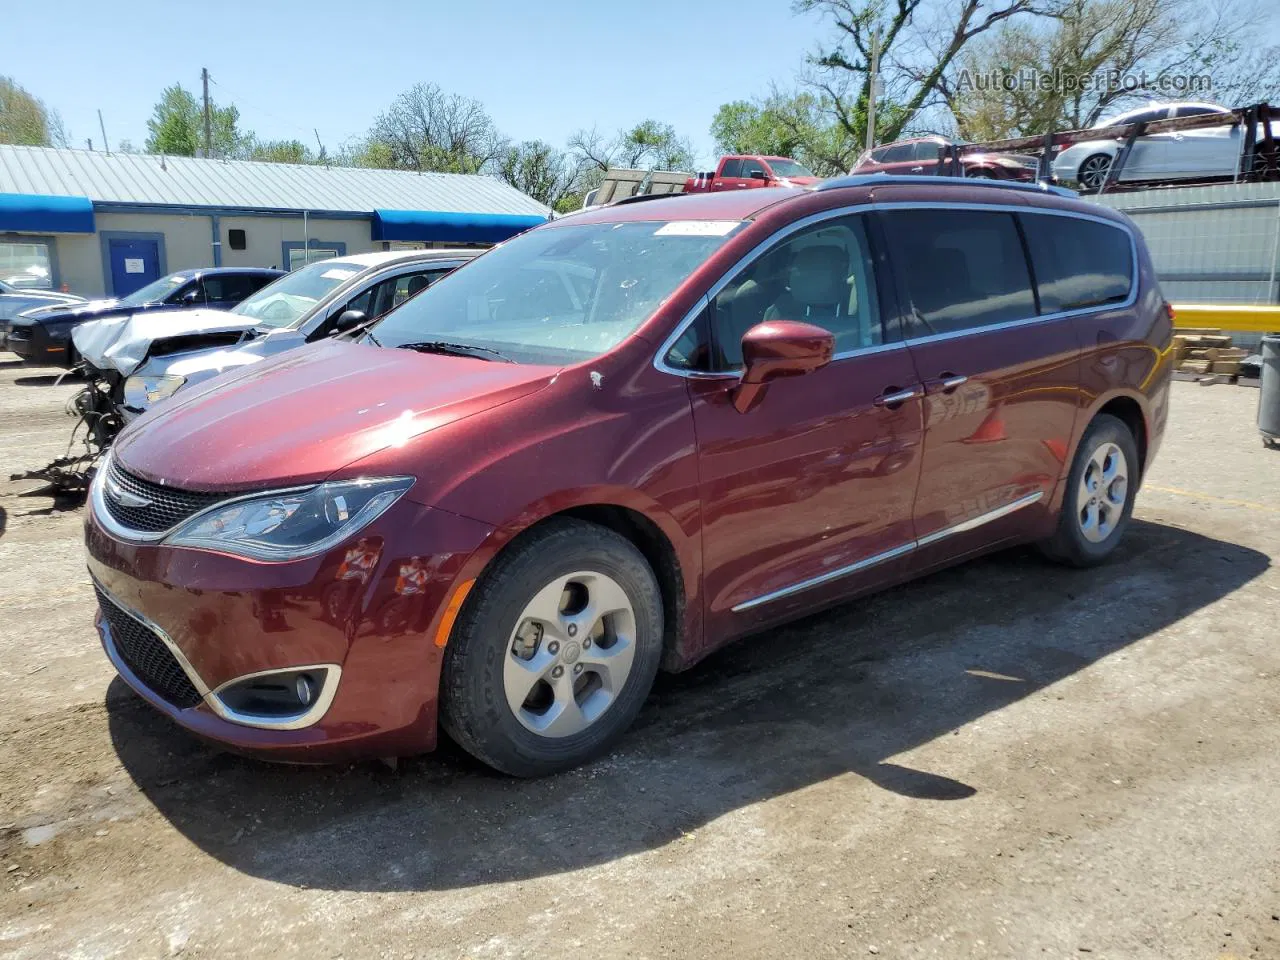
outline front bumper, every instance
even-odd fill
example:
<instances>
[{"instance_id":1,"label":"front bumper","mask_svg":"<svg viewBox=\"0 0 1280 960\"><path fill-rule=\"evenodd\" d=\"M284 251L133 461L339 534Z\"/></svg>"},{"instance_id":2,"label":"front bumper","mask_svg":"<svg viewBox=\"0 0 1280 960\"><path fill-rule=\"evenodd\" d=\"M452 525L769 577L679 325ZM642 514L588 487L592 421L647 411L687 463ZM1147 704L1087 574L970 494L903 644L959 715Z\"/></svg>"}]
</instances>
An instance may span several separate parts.
<instances>
[{"instance_id":1,"label":"front bumper","mask_svg":"<svg viewBox=\"0 0 1280 960\"><path fill-rule=\"evenodd\" d=\"M474 575L468 566L493 531L483 524L402 499L352 540L319 557L285 563L262 563L202 550L126 542L111 535L88 508L85 523L89 571L99 591L98 629L105 650L125 682L156 708L192 732L240 752L288 762L328 762L355 756L408 755L434 749L439 679L444 650L435 637L448 601L461 580ZM316 697L324 706L298 722L264 725L256 718L239 718L218 693L259 673L306 669L325 672Z\"/></svg>"},{"instance_id":2,"label":"front bumper","mask_svg":"<svg viewBox=\"0 0 1280 960\"><path fill-rule=\"evenodd\" d=\"M56 332L52 332L45 325L36 323L19 323L10 321L6 323L0 323L0 334L4 342L0 342L0 348L16 354L26 362L66 366L69 337L59 338Z\"/></svg>"}]
</instances>

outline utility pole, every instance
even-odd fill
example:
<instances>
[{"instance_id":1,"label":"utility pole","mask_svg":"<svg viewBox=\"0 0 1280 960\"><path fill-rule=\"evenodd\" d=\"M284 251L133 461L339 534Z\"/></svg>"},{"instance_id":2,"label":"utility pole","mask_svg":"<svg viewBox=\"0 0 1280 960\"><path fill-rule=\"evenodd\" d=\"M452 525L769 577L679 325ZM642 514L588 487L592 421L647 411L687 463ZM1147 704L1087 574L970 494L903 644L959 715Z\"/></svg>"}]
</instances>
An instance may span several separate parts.
<instances>
[{"instance_id":1,"label":"utility pole","mask_svg":"<svg viewBox=\"0 0 1280 960\"><path fill-rule=\"evenodd\" d=\"M203 102L204 147L205 157L212 158L211 115L209 93L209 74L207 68L202 68Z\"/></svg>"},{"instance_id":2,"label":"utility pole","mask_svg":"<svg viewBox=\"0 0 1280 960\"><path fill-rule=\"evenodd\" d=\"M868 89L867 120L865 149L869 151L875 146L875 130L876 102L880 87L879 69L880 47L880 30L877 26L873 31L871 41L871 55L869 84Z\"/></svg>"},{"instance_id":3,"label":"utility pole","mask_svg":"<svg viewBox=\"0 0 1280 960\"><path fill-rule=\"evenodd\" d=\"M105 125L103 119L101 110L99 108L97 112L100 124L100 129L102 133L104 148L108 154L110 153L109 144L105 130Z\"/></svg>"}]
</instances>

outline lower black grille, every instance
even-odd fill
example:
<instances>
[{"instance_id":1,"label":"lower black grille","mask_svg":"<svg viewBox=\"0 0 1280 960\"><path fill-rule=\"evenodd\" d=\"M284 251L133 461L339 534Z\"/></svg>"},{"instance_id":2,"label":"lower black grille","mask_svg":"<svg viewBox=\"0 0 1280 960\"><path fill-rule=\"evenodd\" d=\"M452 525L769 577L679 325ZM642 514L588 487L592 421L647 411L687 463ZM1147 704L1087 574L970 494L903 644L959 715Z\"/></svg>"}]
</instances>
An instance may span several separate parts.
<instances>
[{"instance_id":1,"label":"lower black grille","mask_svg":"<svg viewBox=\"0 0 1280 960\"><path fill-rule=\"evenodd\" d=\"M160 697L178 708L188 708L197 705L202 699L198 691L171 652L156 633L123 610L102 590L95 586L101 611L110 631L111 639L118 654L135 676Z\"/></svg>"},{"instance_id":2,"label":"lower black grille","mask_svg":"<svg viewBox=\"0 0 1280 960\"><path fill-rule=\"evenodd\" d=\"M159 533L170 529L196 513L228 497L228 494L186 491L147 481L120 468L113 458L110 464L102 493L107 510L115 521L131 530L149 533ZM147 504L139 506L128 505L120 500L138 498Z\"/></svg>"}]
</instances>

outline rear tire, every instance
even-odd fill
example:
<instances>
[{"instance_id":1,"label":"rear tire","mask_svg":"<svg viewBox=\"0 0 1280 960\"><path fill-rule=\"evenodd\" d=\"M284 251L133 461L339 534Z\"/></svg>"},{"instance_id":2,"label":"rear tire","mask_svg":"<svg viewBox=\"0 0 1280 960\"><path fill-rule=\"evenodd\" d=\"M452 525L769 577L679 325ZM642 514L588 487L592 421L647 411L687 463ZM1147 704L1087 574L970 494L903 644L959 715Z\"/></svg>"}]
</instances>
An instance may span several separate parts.
<instances>
[{"instance_id":1,"label":"rear tire","mask_svg":"<svg viewBox=\"0 0 1280 960\"><path fill-rule=\"evenodd\" d=\"M1103 563L1116 548L1130 522L1141 467L1136 442L1128 426L1116 417L1101 413L1090 423L1081 440L1067 481L1057 529L1052 537L1040 544L1041 552L1056 562L1083 568Z\"/></svg>"},{"instance_id":2,"label":"rear tire","mask_svg":"<svg viewBox=\"0 0 1280 960\"><path fill-rule=\"evenodd\" d=\"M1096 192L1100 192L1110 171L1114 158L1107 154L1097 154L1087 157L1080 165L1077 172L1077 181L1082 190Z\"/></svg>"},{"instance_id":3,"label":"rear tire","mask_svg":"<svg viewBox=\"0 0 1280 960\"><path fill-rule=\"evenodd\" d=\"M441 718L444 728L468 753L497 770L518 777L542 776L577 766L609 749L633 722L652 687L663 649L663 610L659 582L640 551L623 536L595 524L565 518L546 522L501 554L480 579L467 600L446 648L441 687Z\"/></svg>"}]
</instances>

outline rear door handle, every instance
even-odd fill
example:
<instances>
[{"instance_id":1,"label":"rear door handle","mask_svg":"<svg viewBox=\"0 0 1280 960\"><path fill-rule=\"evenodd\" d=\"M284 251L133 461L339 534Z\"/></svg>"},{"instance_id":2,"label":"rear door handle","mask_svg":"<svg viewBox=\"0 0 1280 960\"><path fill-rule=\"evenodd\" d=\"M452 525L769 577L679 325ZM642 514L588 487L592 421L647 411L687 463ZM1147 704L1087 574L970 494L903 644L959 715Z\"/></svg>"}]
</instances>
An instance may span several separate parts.
<instances>
[{"instance_id":1,"label":"rear door handle","mask_svg":"<svg viewBox=\"0 0 1280 960\"><path fill-rule=\"evenodd\" d=\"M923 391L918 385L907 388L887 387L884 392L873 401L875 405L891 409L895 409L910 400L915 399L923 395Z\"/></svg>"}]
</instances>

